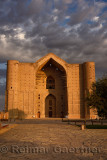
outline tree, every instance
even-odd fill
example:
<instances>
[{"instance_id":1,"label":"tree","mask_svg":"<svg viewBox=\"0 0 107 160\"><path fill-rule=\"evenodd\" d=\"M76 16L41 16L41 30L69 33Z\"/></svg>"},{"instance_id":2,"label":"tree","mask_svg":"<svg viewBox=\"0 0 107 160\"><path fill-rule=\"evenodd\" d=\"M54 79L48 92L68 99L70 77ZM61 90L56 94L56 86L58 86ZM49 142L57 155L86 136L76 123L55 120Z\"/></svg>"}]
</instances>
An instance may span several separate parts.
<instances>
[{"instance_id":1,"label":"tree","mask_svg":"<svg viewBox=\"0 0 107 160\"><path fill-rule=\"evenodd\" d=\"M87 98L86 97L87 105L91 108L96 108L97 110L98 116L103 118L107 118L107 76L106 76L102 77L103 78L97 80L97 81L92 84L91 92L89 92Z\"/></svg>"}]
</instances>

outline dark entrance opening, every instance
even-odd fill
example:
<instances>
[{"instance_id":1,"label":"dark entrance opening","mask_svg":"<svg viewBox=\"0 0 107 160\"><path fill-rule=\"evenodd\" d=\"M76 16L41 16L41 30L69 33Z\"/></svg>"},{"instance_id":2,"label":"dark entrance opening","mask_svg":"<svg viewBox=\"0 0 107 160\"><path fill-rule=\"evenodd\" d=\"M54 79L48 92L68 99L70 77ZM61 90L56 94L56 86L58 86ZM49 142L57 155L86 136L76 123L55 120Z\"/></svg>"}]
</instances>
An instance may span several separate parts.
<instances>
[{"instance_id":1,"label":"dark entrance opening","mask_svg":"<svg viewBox=\"0 0 107 160\"><path fill-rule=\"evenodd\" d=\"M38 110L37 117L38 118L40 118L40 112Z\"/></svg>"},{"instance_id":2,"label":"dark entrance opening","mask_svg":"<svg viewBox=\"0 0 107 160\"><path fill-rule=\"evenodd\" d=\"M52 117L52 111L49 111L49 117Z\"/></svg>"},{"instance_id":3,"label":"dark entrance opening","mask_svg":"<svg viewBox=\"0 0 107 160\"><path fill-rule=\"evenodd\" d=\"M56 99L54 95L50 94L46 97L45 102L45 117L56 117Z\"/></svg>"}]
</instances>

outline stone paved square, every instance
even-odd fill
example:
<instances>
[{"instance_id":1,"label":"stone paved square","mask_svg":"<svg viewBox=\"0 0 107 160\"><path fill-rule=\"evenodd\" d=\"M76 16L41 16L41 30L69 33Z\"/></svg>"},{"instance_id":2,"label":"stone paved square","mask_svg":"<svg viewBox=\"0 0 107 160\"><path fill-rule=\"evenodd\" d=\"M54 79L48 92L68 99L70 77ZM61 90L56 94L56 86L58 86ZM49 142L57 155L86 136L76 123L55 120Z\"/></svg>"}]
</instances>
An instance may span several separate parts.
<instances>
[{"instance_id":1,"label":"stone paved square","mask_svg":"<svg viewBox=\"0 0 107 160\"><path fill-rule=\"evenodd\" d=\"M18 124L17 125L6 132L2 134L0 134L0 160L9 160L13 159L18 160L49 160L53 159L62 160L86 160L84 159L93 160L106 160L107 158L107 130L101 129L91 129L81 130L80 127L73 125L65 123L62 123L59 119L58 121L52 120L34 120L30 121L26 120L27 121L18 122Z\"/></svg>"}]
</instances>

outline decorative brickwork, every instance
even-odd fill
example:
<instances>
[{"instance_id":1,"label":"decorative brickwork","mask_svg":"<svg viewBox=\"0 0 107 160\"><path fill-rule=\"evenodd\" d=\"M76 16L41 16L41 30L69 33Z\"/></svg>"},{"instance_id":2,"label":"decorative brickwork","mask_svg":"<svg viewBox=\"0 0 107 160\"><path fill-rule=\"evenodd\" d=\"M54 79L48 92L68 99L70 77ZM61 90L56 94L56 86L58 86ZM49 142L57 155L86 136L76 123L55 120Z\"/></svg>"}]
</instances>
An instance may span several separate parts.
<instances>
[{"instance_id":1,"label":"decorative brickwork","mask_svg":"<svg viewBox=\"0 0 107 160\"><path fill-rule=\"evenodd\" d=\"M22 63L18 61L14 60L8 60L7 65L7 80L5 104L5 108L9 113L9 118L19 118L21 119L26 118L26 119L51 117L58 118L62 117L66 117L74 119L89 118L95 118L96 116L93 111L88 109L85 100L87 93L90 91L91 85L95 80L95 62L86 62L82 64L69 64L52 53L50 53L34 63Z\"/></svg>"}]
</instances>

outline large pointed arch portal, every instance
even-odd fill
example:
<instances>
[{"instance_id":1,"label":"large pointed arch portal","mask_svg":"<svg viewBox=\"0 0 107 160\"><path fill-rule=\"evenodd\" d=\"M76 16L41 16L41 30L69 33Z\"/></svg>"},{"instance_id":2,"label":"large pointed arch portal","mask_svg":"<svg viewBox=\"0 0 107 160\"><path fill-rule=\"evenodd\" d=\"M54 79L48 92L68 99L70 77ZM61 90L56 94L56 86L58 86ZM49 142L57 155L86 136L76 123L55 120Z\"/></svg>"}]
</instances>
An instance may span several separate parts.
<instances>
[{"instance_id":1,"label":"large pointed arch portal","mask_svg":"<svg viewBox=\"0 0 107 160\"><path fill-rule=\"evenodd\" d=\"M39 109L37 108L40 112L41 114L41 118L48 117L58 118L65 117L67 114L68 116L68 111L67 86L67 78L66 71L61 60L58 60L57 62L57 58L51 57L45 61L41 60L44 62L39 65L38 70L36 74L36 81L37 87L36 85L37 91L40 95L40 97L41 97L39 101L40 101Z\"/></svg>"}]
</instances>

